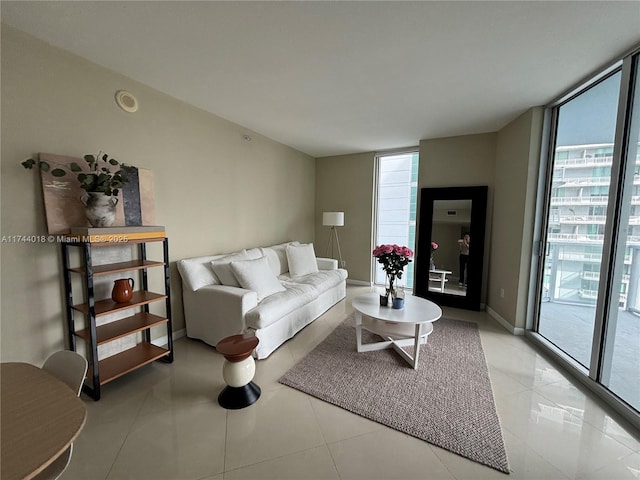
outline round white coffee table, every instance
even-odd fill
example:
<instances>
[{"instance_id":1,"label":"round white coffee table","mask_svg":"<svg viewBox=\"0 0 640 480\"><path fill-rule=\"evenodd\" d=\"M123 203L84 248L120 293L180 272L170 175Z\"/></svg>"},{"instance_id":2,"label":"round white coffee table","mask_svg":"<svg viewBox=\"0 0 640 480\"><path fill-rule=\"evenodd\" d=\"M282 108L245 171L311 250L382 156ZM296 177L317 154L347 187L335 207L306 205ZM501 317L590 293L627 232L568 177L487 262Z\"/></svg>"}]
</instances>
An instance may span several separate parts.
<instances>
[{"instance_id":1,"label":"round white coffee table","mask_svg":"<svg viewBox=\"0 0 640 480\"><path fill-rule=\"evenodd\" d=\"M440 318L442 314L441 308L433 302L416 296L406 296L404 309L394 309L389 306L380 306L380 295L376 293L369 293L355 298L352 303L355 313L355 323L358 352L364 352L392 348L416 370L418 364L420 344L426 344L428 336L433 330L432 323ZM385 340L366 344L362 343L362 327L386 339ZM408 354L402 347L414 345L413 355Z\"/></svg>"}]
</instances>

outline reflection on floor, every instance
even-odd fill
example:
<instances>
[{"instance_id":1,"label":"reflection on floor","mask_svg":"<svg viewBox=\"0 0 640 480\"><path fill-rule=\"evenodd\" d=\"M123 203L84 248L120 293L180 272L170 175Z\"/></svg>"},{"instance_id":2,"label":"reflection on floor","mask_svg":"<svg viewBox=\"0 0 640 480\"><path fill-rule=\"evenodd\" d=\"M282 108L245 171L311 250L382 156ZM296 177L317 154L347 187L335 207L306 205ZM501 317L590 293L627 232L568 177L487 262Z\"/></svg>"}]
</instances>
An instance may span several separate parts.
<instances>
[{"instance_id":1,"label":"reflection on floor","mask_svg":"<svg viewBox=\"0 0 640 480\"><path fill-rule=\"evenodd\" d=\"M619 309L617 315L616 328L609 331L607 335L614 341L608 345L613 350L608 353L612 361L609 380L604 382L609 389L636 409L640 409L640 322L640 316L631 312ZM566 304L555 302L543 302L541 305L540 326L539 330L541 334L586 367L590 361L595 318L595 306L587 306Z\"/></svg>"}]
</instances>

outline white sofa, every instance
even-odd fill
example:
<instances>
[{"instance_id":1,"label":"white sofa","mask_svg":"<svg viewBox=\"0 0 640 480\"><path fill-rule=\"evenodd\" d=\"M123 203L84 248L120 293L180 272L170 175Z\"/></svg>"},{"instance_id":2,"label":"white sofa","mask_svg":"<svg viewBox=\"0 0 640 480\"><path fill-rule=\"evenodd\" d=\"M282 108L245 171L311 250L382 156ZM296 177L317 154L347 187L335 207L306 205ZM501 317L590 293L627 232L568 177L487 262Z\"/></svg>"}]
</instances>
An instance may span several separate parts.
<instances>
[{"instance_id":1,"label":"white sofa","mask_svg":"<svg viewBox=\"0 0 640 480\"><path fill-rule=\"evenodd\" d=\"M266 358L283 343L346 296L346 285L347 271L339 268L336 260L315 257L312 244L301 244L296 241L267 247L254 248L230 254L198 257L180 260L176 263L182 279L183 301L187 336L214 346L224 337L245 332L254 334L260 341L254 353L257 359Z\"/></svg>"}]
</instances>

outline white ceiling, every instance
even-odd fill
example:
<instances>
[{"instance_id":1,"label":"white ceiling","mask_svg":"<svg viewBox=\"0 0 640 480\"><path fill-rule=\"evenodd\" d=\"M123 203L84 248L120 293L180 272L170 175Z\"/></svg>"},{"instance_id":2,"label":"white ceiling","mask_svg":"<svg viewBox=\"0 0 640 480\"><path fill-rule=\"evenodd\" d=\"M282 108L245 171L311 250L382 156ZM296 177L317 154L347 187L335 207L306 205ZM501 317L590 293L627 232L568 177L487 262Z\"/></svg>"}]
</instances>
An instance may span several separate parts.
<instances>
[{"instance_id":1,"label":"white ceiling","mask_svg":"<svg viewBox=\"0 0 640 480\"><path fill-rule=\"evenodd\" d=\"M201 2L177 1L124 2L1 1L1 21L138 81L316 157L417 145L420 139L497 131L531 106L544 104L640 42L640 1L550 1L344 2Z\"/></svg>"}]
</instances>

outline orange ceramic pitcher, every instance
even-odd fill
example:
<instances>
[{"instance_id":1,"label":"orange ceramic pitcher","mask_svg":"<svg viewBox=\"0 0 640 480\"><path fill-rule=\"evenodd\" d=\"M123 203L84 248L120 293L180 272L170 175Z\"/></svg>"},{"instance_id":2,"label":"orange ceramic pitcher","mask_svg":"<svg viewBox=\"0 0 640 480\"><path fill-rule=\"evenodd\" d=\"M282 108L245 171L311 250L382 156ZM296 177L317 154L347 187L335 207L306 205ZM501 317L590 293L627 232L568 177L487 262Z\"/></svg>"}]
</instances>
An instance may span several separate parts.
<instances>
[{"instance_id":1,"label":"orange ceramic pitcher","mask_svg":"<svg viewBox=\"0 0 640 480\"><path fill-rule=\"evenodd\" d=\"M133 294L134 282L133 278L126 278L124 279L119 279L114 281L114 286L112 292L112 299L117 303L124 303L129 302L132 298Z\"/></svg>"}]
</instances>

